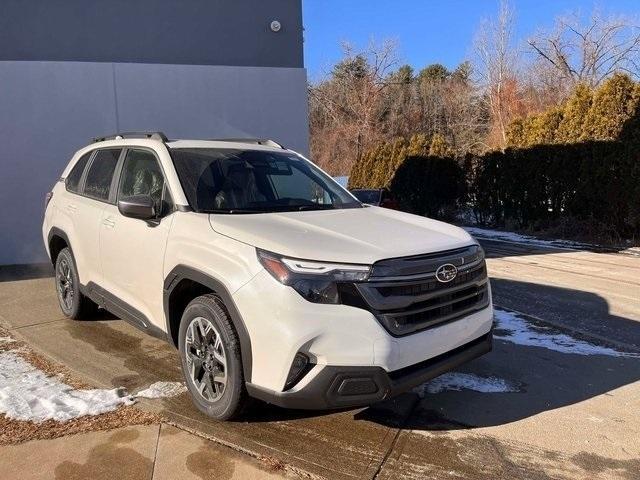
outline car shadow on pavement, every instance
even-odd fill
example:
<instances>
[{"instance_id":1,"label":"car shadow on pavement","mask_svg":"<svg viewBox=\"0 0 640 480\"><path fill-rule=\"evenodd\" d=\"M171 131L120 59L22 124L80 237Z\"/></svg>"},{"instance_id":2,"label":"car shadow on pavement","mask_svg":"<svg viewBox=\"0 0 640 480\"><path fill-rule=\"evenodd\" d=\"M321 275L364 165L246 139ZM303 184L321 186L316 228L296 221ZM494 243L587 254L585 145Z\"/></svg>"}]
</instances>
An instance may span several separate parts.
<instances>
[{"instance_id":1,"label":"car shadow on pavement","mask_svg":"<svg viewBox=\"0 0 640 480\"><path fill-rule=\"evenodd\" d=\"M494 377L516 387L516 392L486 393L470 390L445 390L439 393L427 393L419 400L402 427L408 429L433 431L466 429L507 424L542 413L582 402L600 395L611 395L612 391L640 380L640 350L608 344L587 335L582 336L567 330L551 327L550 333L563 333L590 343L618 350L621 355L584 355L562 352L543 347L523 345L500 339L495 340L492 352L463 366L455 371L483 378ZM582 325L577 321L581 318L598 319L612 331L630 331L629 341L639 331L640 322L611 314L606 299L588 292L545 286L539 293L554 299L546 304L547 316L561 316L563 311L572 312L568 323L578 323L576 327L589 327L589 323ZM358 413L355 418L396 426L373 408ZM533 302L522 301L519 310L530 308L537 314ZM493 281L493 285L517 284L524 283L504 280ZM508 337L508 333L496 331Z\"/></svg>"},{"instance_id":2,"label":"car shadow on pavement","mask_svg":"<svg viewBox=\"0 0 640 480\"><path fill-rule=\"evenodd\" d=\"M573 330L584 331L612 342L634 346L640 351L640 318L636 320L625 318L611 313L607 300L601 296L588 291L562 288L550 285L497 278L492 278L491 282L494 305L524 313ZM622 291L616 292L622 295L633 296L633 292L639 290L635 284L629 284L630 293ZM636 301L640 305L640 298ZM589 278L584 281L589 283Z\"/></svg>"}]
</instances>

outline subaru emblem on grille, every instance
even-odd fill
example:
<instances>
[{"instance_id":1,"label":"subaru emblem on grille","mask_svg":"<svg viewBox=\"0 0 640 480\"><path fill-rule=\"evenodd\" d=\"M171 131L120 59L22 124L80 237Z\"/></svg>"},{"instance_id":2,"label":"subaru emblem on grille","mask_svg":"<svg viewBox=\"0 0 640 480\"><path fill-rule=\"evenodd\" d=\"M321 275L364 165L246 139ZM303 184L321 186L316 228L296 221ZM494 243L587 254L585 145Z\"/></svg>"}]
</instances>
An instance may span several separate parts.
<instances>
[{"instance_id":1,"label":"subaru emblem on grille","mask_svg":"<svg viewBox=\"0 0 640 480\"><path fill-rule=\"evenodd\" d=\"M454 280L457 275L458 271L456 267L452 264L444 264L437 268L435 275L437 280L442 283L447 283Z\"/></svg>"}]
</instances>

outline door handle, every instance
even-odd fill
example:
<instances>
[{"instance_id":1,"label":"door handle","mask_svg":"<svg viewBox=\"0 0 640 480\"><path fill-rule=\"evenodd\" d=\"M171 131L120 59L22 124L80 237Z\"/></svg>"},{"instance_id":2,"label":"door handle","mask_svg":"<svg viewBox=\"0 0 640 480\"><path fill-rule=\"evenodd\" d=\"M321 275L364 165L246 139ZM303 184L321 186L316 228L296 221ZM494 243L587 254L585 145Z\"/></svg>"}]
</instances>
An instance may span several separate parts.
<instances>
[{"instance_id":1,"label":"door handle","mask_svg":"<svg viewBox=\"0 0 640 480\"><path fill-rule=\"evenodd\" d=\"M66 208L71 213L75 213L77 211L77 207L76 206L72 204L68 204Z\"/></svg>"},{"instance_id":2,"label":"door handle","mask_svg":"<svg viewBox=\"0 0 640 480\"><path fill-rule=\"evenodd\" d=\"M113 221L109 219L103 219L102 224L107 227L112 228L115 226L115 221Z\"/></svg>"}]
</instances>

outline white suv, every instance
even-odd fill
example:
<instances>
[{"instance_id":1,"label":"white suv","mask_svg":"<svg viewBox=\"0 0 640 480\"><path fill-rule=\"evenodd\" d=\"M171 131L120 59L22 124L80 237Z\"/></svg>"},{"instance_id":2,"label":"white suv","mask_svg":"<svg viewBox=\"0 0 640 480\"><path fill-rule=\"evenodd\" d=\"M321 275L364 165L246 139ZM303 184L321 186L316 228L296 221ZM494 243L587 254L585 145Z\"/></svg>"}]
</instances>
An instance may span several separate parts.
<instances>
[{"instance_id":1,"label":"white suv","mask_svg":"<svg viewBox=\"0 0 640 480\"><path fill-rule=\"evenodd\" d=\"M161 132L103 137L77 152L48 196L42 234L55 271L59 302L65 316L86 319L99 306L178 347L186 382L196 407L212 417L225 420L238 414L249 396L288 408L316 409L361 406L389 398L491 350L493 309L483 250L464 230L430 219L362 204L306 158L269 140L168 140Z\"/></svg>"}]
</instances>

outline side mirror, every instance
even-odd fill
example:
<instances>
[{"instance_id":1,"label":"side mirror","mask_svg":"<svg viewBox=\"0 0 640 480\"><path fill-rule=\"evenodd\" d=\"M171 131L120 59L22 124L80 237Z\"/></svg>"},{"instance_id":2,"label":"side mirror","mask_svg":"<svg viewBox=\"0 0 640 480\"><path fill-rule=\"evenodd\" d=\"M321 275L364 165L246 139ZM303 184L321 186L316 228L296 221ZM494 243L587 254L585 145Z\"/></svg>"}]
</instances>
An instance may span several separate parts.
<instances>
[{"instance_id":1,"label":"side mirror","mask_svg":"<svg viewBox=\"0 0 640 480\"><path fill-rule=\"evenodd\" d=\"M120 199L118 202L118 208L120 213L124 216L144 220L148 220L156 218L156 212L155 203L151 196L147 195L135 195Z\"/></svg>"}]
</instances>

